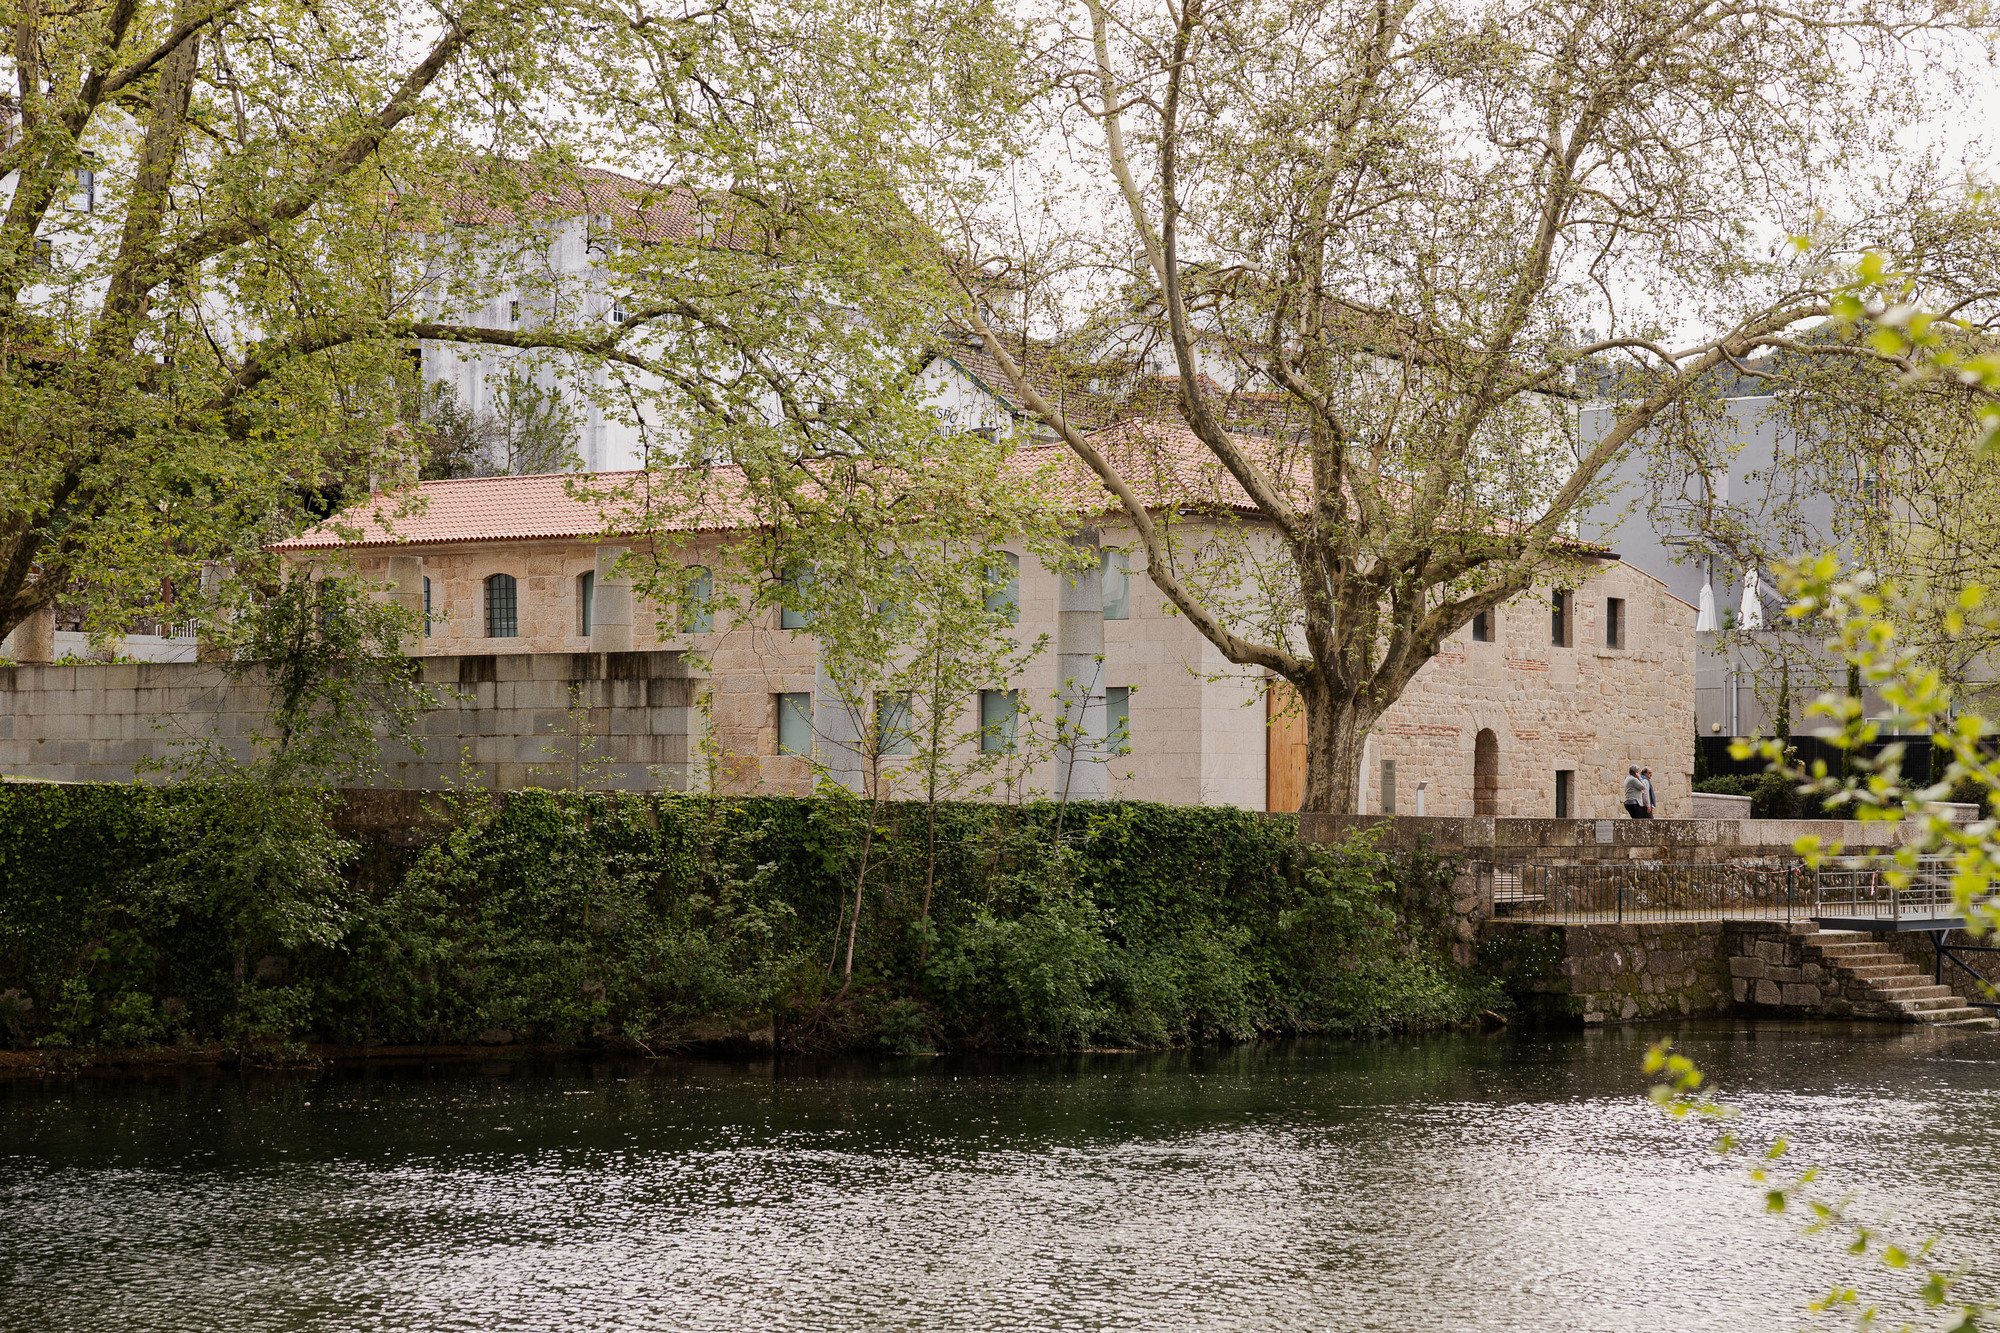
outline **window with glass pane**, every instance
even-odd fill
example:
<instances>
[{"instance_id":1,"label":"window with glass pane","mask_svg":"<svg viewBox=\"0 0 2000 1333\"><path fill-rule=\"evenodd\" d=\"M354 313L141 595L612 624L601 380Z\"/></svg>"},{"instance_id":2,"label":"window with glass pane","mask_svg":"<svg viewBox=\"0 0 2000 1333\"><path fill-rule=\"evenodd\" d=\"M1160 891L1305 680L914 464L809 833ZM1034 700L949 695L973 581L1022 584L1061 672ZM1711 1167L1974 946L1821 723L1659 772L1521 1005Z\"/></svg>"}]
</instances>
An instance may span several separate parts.
<instances>
[{"instance_id":1,"label":"window with glass pane","mask_svg":"<svg viewBox=\"0 0 2000 1333\"><path fill-rule=\"evenodd\" d=\"M1489 611L1482 611L1475 614L1472 623L1472 637L1475 642L1493 642L1492 626L1494 613Z\"/></svg>"},{"instance_id":2,"label":"window with glass pane","mask_svg":"<svg viewBox=\"0 0 2000 1333\"><path fill-rule=\"evenodd\" d=\"M1107 549L1102 552L1101 569L1103 616L1105 620L1128 620L1130 613L1130 590L1129 553L1119 550Z\"/></svg>"},{"instance_id":3,"label":"window with glass pane","mask_svg":"<svg viewBox=\"0 0 2000 1333\"><path fill-rule=\"evenodd\" d=\"M810 620L799 599L810 590L812 583L812 572L809 566L799 563L787 565L783 578L785 594L780 616L780 626L784 629L804 629L809 627Z\"/></svg>"},{"instance_id":4,"label":"window with glass pane","mask_svg":"<svg viewBox=\"0 0 2000 1333\"><path fill-rule=\"evenodd\" d=\"M486 621L487 638L518 637L517 596L516 581L512 575L494 574L485 581Z\"/></svg>"},{"instance_id":5,"label":"window with glass pane","mask_svg":"<svg viewBox=\"0 0 2000 1333\"><path fill-rule=\"evenodd\" d=\"M777 717L777 746L779 754L810 757L813 743L812 714L812 696L807 692L779 693L775 698Z\"/></svg>"},{"instance_id":6,"label":"window with glass pane","mask_svg":"<svg viewBox=\"0 0 2000 1333\"><path fill-rule=\"evenodd\" d=\"M1130 704L1130 687L1106 687L1106 731L1107 747L1114 753L1131 753Z\"/></svg>"},{"instance_id":7,"label":"window with glass pane","mask_svg":"<svg viewBox=\"0 0 2000 1333\"><path fill-rule=\"evenodd\" d=\"M1624 647L1624 615L1625 603L1623 598L1607 598L1605 605L1605 618L1606 646L1615 649Z\"/></svg>"},{"instance_id":8,"label":"window with glass pane","mask_svg":"<svg viewBox=\"0 0 2000 1333\"><path fill-rule=\"evenodd\" d=\"M995 565L989 573L989 590L985 600L985 609L990 613L1001 617L1009 624L1019 623L1019 573L1020 557L1013 552L1001 551L993 554Z\"/></svg>"},{"instance_id":9,"label":"window with glass pane","mask_svg":"<svg viewBox=\"0 0 2000 1333\"><path fill-rule=\"evenodd\" d=\"M682 632L692 634L712 632L714 627L712 571L706 567L696 566L691 570L687 594L683 604Z\"/></svg>"},{"instance_id":10,"label":"window with glass pane","mask_svg":"<svg viewBox=\"0 0 2000 1333\"><path fill-rule=\"evenodd\" d=\"M910 755L914 749L913 716L910 694L904 692L878 692L876 696L876 723L879 752L884 755Z\"/></svg>"},{"instance_id":11,"label":"window with glass pane","mask_svg":"<svg viewBox=\"0 0 2000 1333\"><path fill-rule=\"evenodd\" d=\"M1018 706L1018 690L985 690L980 692L981 751L992 753L1010 752L1014 747Z\"/></svg>"},{"instance_id":12,"label":"window with glass pane","mask_svg":"<svg viewBox=\"0 0 2000 1333\"><path fill-rule=\"evenodd\" d=\"M432 636L432 587L430 578L427 576L422 579L423 593L423 635L427 638Z\"/></svg>"},{"instance_id":13,"label":"window with glass pane","mask_svg":"<svg viewBox=\"0 0 2000 1333\"><path fill-rule=\"evenodd\" d=\"M592 635L594 620L594 571L585 571L576 579L579 633L586 637Z\"/></svg>"}]
</instances>

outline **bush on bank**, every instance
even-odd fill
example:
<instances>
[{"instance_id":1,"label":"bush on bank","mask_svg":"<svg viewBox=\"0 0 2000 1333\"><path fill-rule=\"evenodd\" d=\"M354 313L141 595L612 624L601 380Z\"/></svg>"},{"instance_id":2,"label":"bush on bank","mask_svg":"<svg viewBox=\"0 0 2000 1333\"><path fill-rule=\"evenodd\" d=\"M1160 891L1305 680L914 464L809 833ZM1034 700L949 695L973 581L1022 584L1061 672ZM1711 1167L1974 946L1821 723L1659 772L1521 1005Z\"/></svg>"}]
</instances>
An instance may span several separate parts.
<instances>
[{"instance_id":1,"label":"bush on bank","mask_svg":"<svg viewBox=\"0 0 2000 1333\"><path fill-rule=\"evenodd\" d=\"M1365 841L1330 847L1299 843L1292 822L1235 810L1108 802L1068 807L950 804L931 812L920 804L885 805L874 833L858 923L850 919L869 807L840 797L722 799L540 791L456 798L448 828L410 848L298 834L315 874L298 874L197 791L107 785L0 787L0 1043L68 1047L317 1041L356 1045L496 1041L664 1046L774 1022L779 1041L798 1050L1153 1046L1303 1032L1364 1032L1458 1024L1497 1002L1491 986L1449 962L1451 867L1427 854L1390 856Z\"/></svg>"}]
</instances>

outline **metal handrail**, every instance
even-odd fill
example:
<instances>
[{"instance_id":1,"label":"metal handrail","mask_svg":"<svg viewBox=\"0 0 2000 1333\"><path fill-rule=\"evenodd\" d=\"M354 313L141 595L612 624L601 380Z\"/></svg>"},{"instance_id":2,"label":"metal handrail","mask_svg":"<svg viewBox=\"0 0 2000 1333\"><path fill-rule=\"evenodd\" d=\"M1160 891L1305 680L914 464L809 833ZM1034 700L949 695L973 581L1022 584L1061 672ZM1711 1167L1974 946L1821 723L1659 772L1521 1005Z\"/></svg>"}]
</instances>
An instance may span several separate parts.
<instances>
[{"instance_id":1,"label":"metal handrail","mask_svg":"<svg viewBox=\"0 0 2000 1333\"><path fill-rule=\"evenodd\" d=\"M1890 882L1890 872L1899 867L1882 860L1856 861L1819 869L1814 878L1811 914L1817 917L1882 920L1896 926L1906 920L1936 920L1956 917L1957 913L1952 885L1953 859L1947 856L1920 857L1908 883L1900 887Z\"/></svg>"}]
</instances>

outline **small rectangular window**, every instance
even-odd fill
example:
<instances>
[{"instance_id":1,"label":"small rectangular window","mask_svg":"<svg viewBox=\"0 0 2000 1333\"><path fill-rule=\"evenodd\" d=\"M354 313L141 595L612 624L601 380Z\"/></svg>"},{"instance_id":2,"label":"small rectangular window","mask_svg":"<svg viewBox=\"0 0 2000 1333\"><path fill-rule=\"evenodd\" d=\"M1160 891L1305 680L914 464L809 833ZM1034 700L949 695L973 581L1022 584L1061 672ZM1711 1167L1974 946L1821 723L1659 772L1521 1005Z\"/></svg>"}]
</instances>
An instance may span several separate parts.
<instances>
[{"instance_id":1,"label":"small rectangular window","mask_svg":"<svg viewBox=\"0 0 2000 1333\"><path fill-rule=\"evenodd\" d=\"M876 722L879 751L882 755L908 755L914 752L913 714L910 695L905 692L878 692L876 696Z\"/></svg>"},{"instance_id":2,"label":"small rectangular window","mask_svg":"<svg viewBox=\"0 0 2000 1333\"><path fill-rule=\"evenodd\" d=\"M1130 687L1106 687L1106 736L1107 748L1111 753L1126 754L1131 752L1130 701Z\"/></svg>"},{"instance_id":3,"label":"small rectangular window","mask_svg":"<svg viewBox=\"0 0 2000 1333\"><path fill-rule=\"evenodd\" d=\"M1566 819L1572 817L1572 787L1574 774L1572 770L1556 770L1555 775L1555 818Z\"/></svg>"},{"instance_id":4,"label":"small rectangular window","mask_svg":"<svg viewBox=\"0 0 2000 1333\"><path fill-rule=\"evenodd\" d=\"M788 692L774 696L777 718L776 737L778 754L810 758L813 744L812 711L812 695L806 692Z\"/></svg>"},{"instance_id":5,"label":"small rectangular window","mask_svg":"<svg viewBox=\"0 0 2000 1333\"><path fill-rule=\"evenodd\" d=\"M517 324L520 322L520 313L521 309L519 300L510 301L509 310L509 317L511 322Z\"/></svg>"},{"instance_id":6,"label":"small rectangular window","mask_svg":"<svg viewBox=\"0 0 2000 1333\"><path fill-rule=\"evenodd\" d=\"M577 576L577 592L579 633L588 638L593 632L594 614L594 571L587 571Z\"/></svg>"},{"instance_id":7,"label":"small rectangular window","mask_svg":"<svg viewBox=\"0 0 2000 1333\"><path fill-rule=\"evenodd\" d=\"M94 170L89 167L78 167L76 174L76 190L73 200L73 205L76 209L87 212L94 212L95 200L95 187Z\"/></svg>"},{"instance_id":8,"label":"small rectangular window","mask_svg":"<svg viewBox=\"0 0 2000 1333\"><path fill-rule=\"evenodd\" d=\"M1572 647L1573 594L1569 590L1557 589L1552 595L1551 646Z\"/></svg>"},{"instance_id":9,"label":"small rectangular window","mask_svg":"<svg viewBox=\"0 0 2000 1333\"><path fill-rule=\"evenodd\" d=\"M980 696L981 751L989 753L1011 752L1014 747L1018 709L1018 690L982 690Z\"/></svg>"},{"instance_id":10,"label":"small rectangular window","mask_svg":"<svg viewBox=\"0 0 2000 1333\"><path fill-rule=\"evenodd\" d=\"M1381 814L1392 816L1396 814L1396 760L1383 759L1380 768L1381 794Z\"/></svg>"},{"instance_id":11,"label":"small rectangular window","mask_svg":"<svg viewBox=\"0 0 2000 1333\"><path fill-rule=\"evenodd\" d=\"M1128 620L1130 616L1130 581L1128 553L1119 550L1105 549L1101 558L1101 571L1103 614L1105 620Z\"/></svg>"},{"instance_id":12,"label":"small rectangular window","mask_svg":"<svg viewBox=\"0 0 2000 1333\"><path fill-rule=\"evenodd\" d=\"M1615 649L1624 648L1624 615L1625 603L1623 598L1607 598L1605 605L1605 643L1607 647Z\"/></svg>"},{"instance_id":13,"label":"small rectangular window","mask_svg":"<svg viewBox=\"0 0 2000 1333\"><path fill-rule=\"evenodd\" d=\"M1481 611L1475 614L1472 623L1472 641L1485 643L1493 641L1492 626L1493 611Z\"/></svg>"}]
</instances>

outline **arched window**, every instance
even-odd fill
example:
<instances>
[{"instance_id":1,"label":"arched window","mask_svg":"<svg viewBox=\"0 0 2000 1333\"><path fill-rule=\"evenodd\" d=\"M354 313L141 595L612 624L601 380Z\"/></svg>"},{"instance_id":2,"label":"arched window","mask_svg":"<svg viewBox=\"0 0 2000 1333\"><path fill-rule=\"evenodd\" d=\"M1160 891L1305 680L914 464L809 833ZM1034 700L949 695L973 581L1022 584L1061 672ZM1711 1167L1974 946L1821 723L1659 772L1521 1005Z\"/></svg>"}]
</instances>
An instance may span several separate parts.
<instances>
[{"instance_id":1,"label":"arched window","mask_svg":"<svg viewBox=\"0 0 2000 1333\"><path fill-rule=\"evenodd\" d=\"M579 633L586 638L593 633L594 619L594 571L585 571L576 578Z\"/></svg>"},{"instance_id":2,"label":"arched window","mask_svg":"<svg viewBox=\"0 0 2000 1333\"><path fill-rule=\"evenodd\" d=\"M1012 552L1000 551L993 554L994 565L988 569L988 592L984 603L986 611L1002 618L1009 624L1017 624L1019 617L1019 573L1020 557Z\"/></svg>"},{"instance_id":3,"label":"arched window","mask_svg":"<svg viewBox=\"0 0 2000 1333\"><path fill-rule=\"evenodd\" d=\"M1494 816L1498 814L1499 772L1499 749L1496 732L1489 728L1479 730L1476 736L1473 769L1473 812L1475 816Z\"/></svg>"},{"instance_id":4,"label":"arched window","mask_svg":"<svg viewBox=\"0 0 2000 1333\"><path fill-rule=\"evenodd\" d=\"M714 630L713 591L712 571L708 567L696 566L691 569L687 592L683 602L682 632L690 634L710 633Z\"/></svg>"},{"instance_id":5,"label":"arched window","mask_svg":"<svg viewBox=\"0 0 2000 1333\"><path fill-rule=\"evenodd\" d=\"M518 636L517 592L516 581L513 576L503 573L490 576L485 582L485 609L486 635L490 638L509 638Z\"/></svg>"}]
</instances>

